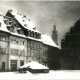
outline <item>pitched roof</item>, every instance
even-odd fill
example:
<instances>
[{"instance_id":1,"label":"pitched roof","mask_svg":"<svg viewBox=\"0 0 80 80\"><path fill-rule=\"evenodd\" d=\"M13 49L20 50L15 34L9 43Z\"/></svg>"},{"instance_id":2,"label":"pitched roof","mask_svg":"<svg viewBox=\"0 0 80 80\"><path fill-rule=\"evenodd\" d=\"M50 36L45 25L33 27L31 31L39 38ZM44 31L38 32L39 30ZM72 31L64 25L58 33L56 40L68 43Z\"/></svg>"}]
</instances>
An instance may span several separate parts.
<instances>
[{"instance_id":1,"label":"pitched roof","mask_svg":"<svg viewBox=\"0 0 80 80\"><path fill-rule=\"evenodd\" d=\"M37 30L32 29L35 28L32 24L32 22L28 21L27 20L26 18L25 24L29 23L28 24L29 26L25 28L29 28L29 30L31 30L38 31L40 33L41 33L41 38L40 39L36 39L28 36L26 37L25 35L17 34L19 33L14 33L9 31L6 26L7 26L4 22L3 18L4 17L0 16L0 20L1 24L0 30L10 33L10 34L22 37L31 39L37 41L39 41L45 44L50 46L59 48L52 39L48 36L44 34L43 34L40 32L36 29ZM24 24L24 22L22 20L22 16L18 14L16 14L16 13L12 11L12 14L16 16L15 17L19 22L21 25L25 27Z\"/></svg>"},{"instance_id":2,"label":"pitched roof","mask_svg":"<svg viewBox=\"0 0 80 80\"><path fill-rule=\"evenodd\" d=\"M30 67L32 69L49 69L49 68L35 61L32 61L20 67L21 68ZM36 65L36 66L35 67L35 65Z\"/></svg>"},{"instance_id":3,"label":"pitched roof","mask_svg":"<svg viewBox=\"0 0 80 80\"><path fill-rule=\"evenodd\" d=\"M9 9L9 11L16 19L25 29L32 30L32 31L40 33L33 24L30 20L20 14L13 11L10 11Z\"/></svg>"}]
</instances>

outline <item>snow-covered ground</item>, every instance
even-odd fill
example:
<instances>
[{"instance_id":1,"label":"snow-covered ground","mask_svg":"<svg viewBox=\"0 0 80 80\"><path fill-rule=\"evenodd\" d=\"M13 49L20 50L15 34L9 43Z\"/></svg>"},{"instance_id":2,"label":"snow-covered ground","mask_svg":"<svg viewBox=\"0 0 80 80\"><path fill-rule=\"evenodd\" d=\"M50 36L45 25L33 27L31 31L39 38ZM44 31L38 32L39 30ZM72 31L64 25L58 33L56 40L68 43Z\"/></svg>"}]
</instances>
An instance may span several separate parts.
<instances>
[{"instance_id":1,"label":"snow-covered ground","mask_svg":"<svg viewBox=\"0 0 80 80\"><path fill-rule=\"evenodd\" d=\"M43 74L45 73L39 73L33 74L29 72L25 73L13 72L0 72L0 80L62 80L63 78L63 80L67 79L71 80L69 79L76 79L74 80L79 79L80 79L80 70L52 70L48 73Z\"/></svg>"}]
</instances>

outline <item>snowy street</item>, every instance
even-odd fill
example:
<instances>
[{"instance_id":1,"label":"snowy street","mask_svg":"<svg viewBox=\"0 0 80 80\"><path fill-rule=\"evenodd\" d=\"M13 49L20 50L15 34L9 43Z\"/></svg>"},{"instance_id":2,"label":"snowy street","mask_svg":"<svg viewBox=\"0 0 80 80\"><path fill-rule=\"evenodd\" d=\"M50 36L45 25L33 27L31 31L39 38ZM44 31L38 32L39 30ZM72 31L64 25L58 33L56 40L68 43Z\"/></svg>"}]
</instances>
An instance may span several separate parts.
<instances>
[{"instance_id":1,"label":"snowy street","mask_svg":"<svg viewBox=\"0 0 80 80\"><path fill-rule=\"evenodd\" d=\"M80 70L53 70L52 72L52 70L48 73L37 73L33 74L29 72L25 73L13 72L0 72L0 80L55 80L64 79L62 80L69 79L80 79Z\"/></svg>"}]
</instances>

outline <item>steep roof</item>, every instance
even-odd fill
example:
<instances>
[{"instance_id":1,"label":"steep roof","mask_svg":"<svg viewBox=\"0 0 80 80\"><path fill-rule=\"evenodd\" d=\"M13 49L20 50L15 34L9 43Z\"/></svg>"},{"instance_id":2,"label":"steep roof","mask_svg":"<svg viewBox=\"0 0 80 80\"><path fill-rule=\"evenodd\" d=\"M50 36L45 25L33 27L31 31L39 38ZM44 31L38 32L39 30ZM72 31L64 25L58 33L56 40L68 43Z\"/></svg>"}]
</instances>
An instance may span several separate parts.
<instances>
[{"instance_id":1,"label":"steep roof","mask_svg":"<svg viewBox=\"0 0 80 80\"><path fill-rule=\"evenodd\" d=\"M24 26L24 22L22 21L23 17L21 15L17 14L16 13L12 11L11 13L14 15L15 15L15 17L19 22L21 25L28 29L33 31L33 30L38 32L41 33L41 38L40 39L36 39L28 36L26 37L25 35L17 34L19 33L14 33L9 31L6 26L7 26L4 22L3 18L4 17L0 16L0 20L1 24L0 30L7 32L13 35L19 36L25 38L31 39L32 40L39 41L45 44L50 46L59 48L52 39L48 36L44 34L43 34L36 29L35 30L32 28L36 28L32 25L32 22L31 22L26 19L25 23L26 25L28 22L28 27L26 27Z\"/></svg>"},{"instance_id":2,"label":"steep roof","mask_svg":"<svg viewBox=\"0 0 80 80\"><path fill-rule=\"evenodd\" d=\"M22 15L11 10L8 11L16 18L16 19L25 29L32 30L32 31L40 33L33 24L30 20L31 19L27 19L24 15L23 17Z\"/></svg>"}]
</instances>

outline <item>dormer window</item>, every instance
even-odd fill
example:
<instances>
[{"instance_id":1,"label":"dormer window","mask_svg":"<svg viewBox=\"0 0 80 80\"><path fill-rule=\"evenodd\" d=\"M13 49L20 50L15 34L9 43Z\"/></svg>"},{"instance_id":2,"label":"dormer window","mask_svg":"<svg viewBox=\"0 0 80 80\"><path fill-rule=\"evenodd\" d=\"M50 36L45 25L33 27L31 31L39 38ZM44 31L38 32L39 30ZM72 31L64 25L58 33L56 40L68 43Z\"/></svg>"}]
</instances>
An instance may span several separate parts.
<instances>
[{"instance_id":1,"label":"dormer window","mask_svg":"<svg viewBox=\"0 0 80 80\"><path fill-rule=\"evenodd\" d=\"M0 23L0 28L1 26L1 21Z\"/></svg>"},{"instance_id":2,"label":"dormer window","mask_svg":"<svg viewBox=\"0 0 80 80\"><path fill-rule=\"evenodd\" d=\"M30 36L30 31L28 31L28 36Z\"/></svg>"},{"instance_id":3,"label":"dormer window","mask_svg":"<svg viewBox=\"0 0 80 80\"><path fill-rule=\"evenodd\" d=\"M25 27L27 27L27 24L24 24Z\"/></svg>"},{"instance_id":4,"label":"dormer window","mask_svg":"<svg viewBox=\"0 0 80 80\"><path fill-rule=\"evenodd\" d=\"M9 20L12 21L13 19L9 17Z\"/></svg>"},{"instance_id":5,"label":"dormer window","mask_svg":"<svg viewBox=\"0 0 80 80\"><path fill-rule=\"evenodd\" d=\"M21 20L24 22L25 22L25 20Z\"/></svg>"},{"instance_id":6,"label":"dormer window","mask_svg":"<svg viewBox=\"0 0 80 80\"><path fill-rule=\"evenodd\" d=\"M34 38L36 38L36 33L34 33Z\"/></svg>"},{"instance_id":7,"label":"dormer window","mask_svg":"<svg viewBox=\"0 0 80 80\"><path fill-rule=\"evenodd\" d=\"M27 20L30 21L30 19Z\"/></svg>"},{"instance_id":8,"label":"dormer window","mask_svg":"<svg viewBox=\"0 0 80 80\"><path fill-rule=\"evenodd\" d=\"M26 15L24 15L23 18L26 18Z\"/></svg>"},{"instance_id":9,"label":"dormer window","mask_svg":"<svg viewBox=\"0 0 80 80\"><path fill-rule=\"evenodd\" d=\"M31 37L33 37L33 32L31 32Z\"/></svg>"},{"instance_id":10,"label":"dormer window","mask_svg":"<svg viewBox=\"0 0 80 80\"><path fill-rule=\"evenodd\" d=\"M4 23L7 25L9 25L9 21L8 20L4 20Z\"/></svg>"},{"instance_id":11,"label":"dormer window","mask_svg":"<svg viewBox=\"0 0 80 80\"><path fill-rule=\"evenodd\" d=\"M36 30L36 26L35 28L32 29Z\"/></svg>"}]
</instances>

